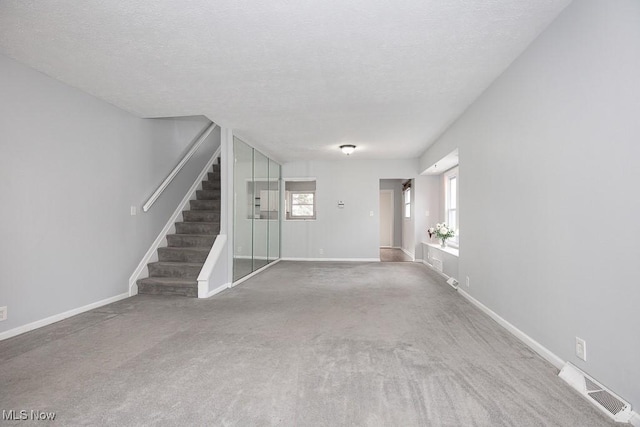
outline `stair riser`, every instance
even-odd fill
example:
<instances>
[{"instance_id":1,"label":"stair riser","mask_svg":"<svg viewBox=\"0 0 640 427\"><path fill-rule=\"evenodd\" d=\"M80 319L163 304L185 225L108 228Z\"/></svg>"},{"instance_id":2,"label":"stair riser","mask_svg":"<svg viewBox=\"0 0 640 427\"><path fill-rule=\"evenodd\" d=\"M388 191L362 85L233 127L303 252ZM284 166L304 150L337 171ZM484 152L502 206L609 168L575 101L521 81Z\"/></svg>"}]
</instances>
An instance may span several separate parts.
<instances>
[{"instance_id":1,"label":"stair riser","mask_svg":"<svg viewBox=\"0 0 640 427\"><path fill-rule=\"evenodd\" d=\"M207 177L208 175L208 181L211 182L217 181L219 182L221 177L219 171L215 172L208 172Z\"/></svg>"},{"instance_id":2,"label":"stair riser","mask_svg":"<svg viewBox=\"0 0 640 427\"><path fill-rule=\"evenodd\" d=\"M205 190L219 190L221 189L221 185L219 181L212 181L214 182L208 181L203 181L202 184L202 189Z\"/></svg>"},{"instance_id":3,"label":"stair riser","mask_svg":"<svg viewBox=\"0 0 640 427\"><path fill-rule=\"evenodd\" d=\"M191 210L211 210L220 211L220 200L190 200L189 204Z\"/></svg>"},{"instance_id":4,"label":"stair riser","mask_svg":"<svg viewBox=\"0 0 640 427\"><path fill-rule=\"evenodd\" d=\"M192 222L179 222L175 224L176 226L176 234L206 234L215 235L219 234L220 228L219 223Z\"/></svg>"},{"instance_id":5,"label":"stair riser","mask_svg":"<svg viewBox=\"0 0 640 427\"><path fill-rule=\"evenodd\" d=\"M183 211L183 218L185 222L220 222L220 212L203 211L193 210L189 210L187 211Z\"/></svg>"},{"instance_id":6,"label":"stair riser","mask_svg":"<svg viewBox=\"0 0 640 427\"><path fill-rule=\"evenodd\" d=\"M208 247L212 246L216 236L214 235L201 236L199 235L186 235L188 236L172 234L167 236L168 246L171 247Z\"/></svg>"},{"instance_id":7,"label":"stair riser","mask_svg":"<svg viewBox=\"0 0 640 427\"><path fill-rule=\"evenodd\" d=\"M154 263L148 264L149 270L149 277L171 277L184 278L197 279L198 276L202 268L202 265L197 266L183 265L159 265Z\"/></svg>"},{"instance_id":8,"label":"stair riser","mask_svg":"<svg viewBox=\"0 0 640 427\"><path fill-rule=\"evenodd\" d=\"M197 298L197 284L192 287L172 286L165 285L147 284L138 284L138 293L141 294L164 295L176 296L193 297Z\"/></svg>"},{"instance_id":9,"label":"stair riser","mask_svg":"<svg viewBox=\"0 0 640 427\"><path fill-rule=\"evenodd\" d=\"M204 263L207 258L208 252L204 251L198 251L187 248L164 247L166 248L159 248L158 253L159 261L182 262Z\"/></svg>"},{"instance_id":10,"label":"stair riser","mask_svg":"<svg viewBox=\"0 0 640 427\"><path fill-rule=\"evenodd\" d=\"M196 196L198 200L220 200L221 198L221 194L220 190L197 190L196 192Z\"/></svg>"}]
</instances>

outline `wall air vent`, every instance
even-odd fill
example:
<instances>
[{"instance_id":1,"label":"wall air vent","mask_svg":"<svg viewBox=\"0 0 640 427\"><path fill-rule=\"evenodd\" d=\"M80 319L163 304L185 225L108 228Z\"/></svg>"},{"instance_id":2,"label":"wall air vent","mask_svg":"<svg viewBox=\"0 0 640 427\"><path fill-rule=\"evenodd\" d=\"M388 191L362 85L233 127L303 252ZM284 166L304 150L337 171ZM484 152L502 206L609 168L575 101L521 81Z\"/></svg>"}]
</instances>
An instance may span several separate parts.
<instances>
[{"instance_id":1,"label":"wall air vent","mask_svg":"<svg viewBox=\"0 0 640 427\"><path fill-rule=\"evenodd\" d=\"M443 272L443 265L442 260L434 258L432 258L432 265L435 270L439 272Z\"/></svg>"},{"instance_id":2,"label":"wall air vent","mask_svg":"<svg viewBox=\"0 0 640 427\"><path fill-rule=\"evenodd\" d=\"M559 373L559 377L561 378L585 397L599 409L617 422L628 423L632 417L631 405L592 378L572 364L567 362Z\"/></svg>"}]
</instances>

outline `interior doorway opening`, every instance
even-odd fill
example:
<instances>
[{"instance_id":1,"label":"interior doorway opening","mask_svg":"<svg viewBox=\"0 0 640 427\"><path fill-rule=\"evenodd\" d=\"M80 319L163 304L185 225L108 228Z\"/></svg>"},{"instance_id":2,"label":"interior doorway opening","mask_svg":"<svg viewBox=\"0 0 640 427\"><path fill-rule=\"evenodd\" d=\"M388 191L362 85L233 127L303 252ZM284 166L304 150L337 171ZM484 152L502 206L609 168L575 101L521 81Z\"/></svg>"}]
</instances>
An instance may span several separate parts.
<instances>
[{"instance_id":1,"label":"interior doorway opening","mask_svg":"<svg viewBox=\"0 0 640 427\"><path fill-rule=\"evenodd\" d=\"M406 242L404 236L412 225L411 204L412 199L411 190L411 179L381 179L379 191L379 234L380 260L383 262L398 262L413 261L413 258L404 246Z\"/></svg>"}]
</instances>

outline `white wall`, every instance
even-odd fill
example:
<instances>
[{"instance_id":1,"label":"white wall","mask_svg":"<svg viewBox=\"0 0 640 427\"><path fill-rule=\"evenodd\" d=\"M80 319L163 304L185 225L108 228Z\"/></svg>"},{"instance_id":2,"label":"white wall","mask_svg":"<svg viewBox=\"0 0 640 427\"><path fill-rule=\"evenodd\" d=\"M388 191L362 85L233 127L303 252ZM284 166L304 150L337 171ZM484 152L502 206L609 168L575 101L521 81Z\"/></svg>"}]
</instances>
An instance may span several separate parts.
<instances>
[{"instance_id":1,"label":"white wall","mask_svg":"<svg viewBox=\"0 0 640 427\"><path fill-rule=\"evenodd\" d=\"M379 259L379 199L380 179L395 179L405 177L411 178L417 174L417 159L407 160L357 160L356 154L339 161L312 161L287 163L283 165L282 178L316 178L317 219L313 221L283 221L282 232L282 258L330 258L353 259ZM345 206L342 210L337 205L340 200L344 202ZM374 211L374 216L370 216L370 211Z\"/></svg>"},{"instance_id":2,"label":"white wall","mask_svg":"<svg viewBox=\"0 0 640 427\"><path fill-rule=\"evenodd\" d=\"M0 333L58 314L128 292L129 277L214 151L220 131L215 131L154 205L149 213L130 216L130 206L140 207L179 160L193 140L209 122L205 117L174 119L141 119L0 55L0 199L0 233L2 244L0 260L0 306L8 306L8 320L0 323Z\"/></svg>"},{"instance_id":3,"label":"white wall","mask_svg":"<svg viewBox=\"0 0 640 427\"><path fill-rule=\"evenodd\" d=\"M640 251L637 238L640 234L640 200L637 196L640 173L640 3L636 0L585 0L573 2L543 34L512 65L421 158L421 171L458 146L460 150L460 282L468 275L472 285L464 290L564 360L571 361L631 402L636 408L640 406L640 314ZM574 347L576 335L587 341L587 363L576 358Z\"/></svg>"}]
</instances>

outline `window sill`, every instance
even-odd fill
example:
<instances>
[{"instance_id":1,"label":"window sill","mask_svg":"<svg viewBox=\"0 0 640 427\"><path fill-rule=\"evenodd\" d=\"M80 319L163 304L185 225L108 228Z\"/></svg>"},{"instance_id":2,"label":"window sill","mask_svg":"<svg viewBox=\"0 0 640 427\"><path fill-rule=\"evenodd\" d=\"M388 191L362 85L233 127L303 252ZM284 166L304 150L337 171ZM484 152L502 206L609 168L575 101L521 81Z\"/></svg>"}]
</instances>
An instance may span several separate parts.
<instances>
[{"instance_id":1,"label":"window sill","mask_svg":"<svg viewBox=\"0 0 640 427\"><path fill-rule=\"evenodd\" d=\"M443 248L438 244L423 241L422 243L425 245L430 247L441 251L447 253L456 257L459 257L459 249L448 246L444 248Z\"/></svg>"}]
</instances>

